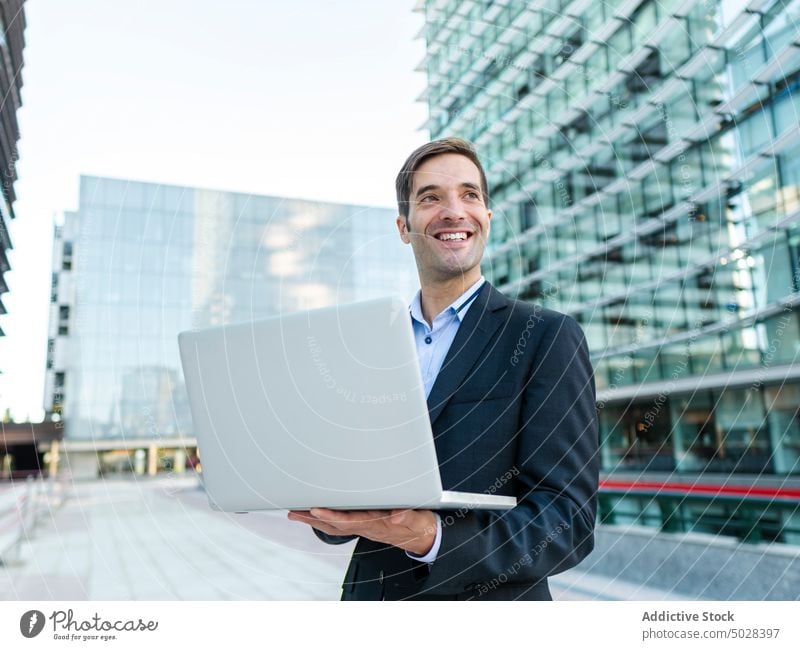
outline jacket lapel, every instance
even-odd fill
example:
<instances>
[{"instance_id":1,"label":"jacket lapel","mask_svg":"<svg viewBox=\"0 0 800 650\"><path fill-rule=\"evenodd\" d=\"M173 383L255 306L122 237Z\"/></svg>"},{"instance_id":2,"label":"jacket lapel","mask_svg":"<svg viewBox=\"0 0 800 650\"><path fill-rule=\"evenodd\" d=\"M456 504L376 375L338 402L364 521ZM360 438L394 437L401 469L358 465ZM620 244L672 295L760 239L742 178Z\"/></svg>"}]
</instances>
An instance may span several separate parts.
<instances>
[{"instance_id":1,"label":"jacket lapel","mask_svg":"<svg viewBox=\"0 0 800 650\"><path fill-rule=\"evenodd\" d=\"M429 395L427 402L432 426L452 396L462 384L467 374L473 367L503 320L498 312L507 307L510 301L502 294L494 289L487 281L487 285L474 300L459 328Z\"/></svg>"}]
</instances>

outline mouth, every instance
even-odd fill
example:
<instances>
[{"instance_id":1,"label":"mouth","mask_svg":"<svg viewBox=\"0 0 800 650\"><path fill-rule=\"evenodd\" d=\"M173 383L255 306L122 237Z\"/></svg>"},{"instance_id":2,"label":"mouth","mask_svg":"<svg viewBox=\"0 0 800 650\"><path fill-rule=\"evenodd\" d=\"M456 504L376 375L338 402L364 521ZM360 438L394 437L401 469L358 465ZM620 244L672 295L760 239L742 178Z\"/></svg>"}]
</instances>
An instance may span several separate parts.
<instances>
[{"instance_id":1,"label":"mouth","mask_svg":"<svg viewBox=\"0 0 800 650\"><path fill-rule=\"evenodd\" d=\"M434 234L433 237L441 244L447 247L456 247L465 244L470 238L474 236L473 232L466 230L454 230L450 231L441 231Z\"/></svg>"}]
</instances>

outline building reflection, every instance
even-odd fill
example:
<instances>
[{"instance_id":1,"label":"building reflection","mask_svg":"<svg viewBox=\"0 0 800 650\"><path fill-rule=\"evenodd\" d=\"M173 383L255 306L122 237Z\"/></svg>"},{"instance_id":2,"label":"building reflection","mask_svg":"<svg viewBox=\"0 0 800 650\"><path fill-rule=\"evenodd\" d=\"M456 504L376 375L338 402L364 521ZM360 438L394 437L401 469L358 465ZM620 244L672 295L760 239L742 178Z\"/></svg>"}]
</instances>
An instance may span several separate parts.
<instances>
[{"instance_id":1,"label":"building reflection","mask_svg":"<svg viewBox=\"0 0 800 650\"><path fill-rule=\"evenodd\" d=\"M72 473L94 474L100 452L103 471L153 472L195 464L196 450L177 349L177 333L183 330L267 317L277 314L398 293L409 300L418 283L410 251L399 241L394 224L395 212L389 209L252 195L85 176L81 178L79 210L65 214L63 223L56 228L47 365L46 406L50 419L64 420L63 454L72 454Z\"/></svg>"}]
</instances>

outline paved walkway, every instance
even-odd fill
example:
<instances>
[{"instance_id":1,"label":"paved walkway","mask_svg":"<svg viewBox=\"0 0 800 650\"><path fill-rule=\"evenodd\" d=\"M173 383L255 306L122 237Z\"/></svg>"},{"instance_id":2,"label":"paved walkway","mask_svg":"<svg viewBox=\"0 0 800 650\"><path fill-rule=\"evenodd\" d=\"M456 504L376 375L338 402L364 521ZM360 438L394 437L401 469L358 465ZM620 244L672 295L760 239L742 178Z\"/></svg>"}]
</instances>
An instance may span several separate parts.
<instances>
[{"instance_id":1,"label":"paved walkway","mask_svg":"<svg viewBox=\"0 0 800 650\"><path fill-rule=\"evenodd\" d=\"M284 513L254 513L238 515L212 511L194 477L179 478L121 479L54 485L40 496L37 520L26 523L25 539L0 567L0 600L334 600L340 597L340 584L354 544L331 546L320 543L308 528L287 520ZM552 593L557 600L667 600L673 595L575 569L551 578Z\"/></svg>"},{"instance_id":2,"label":"paved walkway","mask_svg":"<svg viewBox=\"0 0 800 650\"><path fill-rule=\"evenodd\" d=\"M353 545L330 546L319 543L309 529L285 520L285 514L267 513L236 515L211 511L194 478L177 479L111 480L70 485L52 499L9 564L0 567L0 598L7 600L67 599L112 600L270 600L339 599L341 580Z\"/></svg>"}]
</instances>

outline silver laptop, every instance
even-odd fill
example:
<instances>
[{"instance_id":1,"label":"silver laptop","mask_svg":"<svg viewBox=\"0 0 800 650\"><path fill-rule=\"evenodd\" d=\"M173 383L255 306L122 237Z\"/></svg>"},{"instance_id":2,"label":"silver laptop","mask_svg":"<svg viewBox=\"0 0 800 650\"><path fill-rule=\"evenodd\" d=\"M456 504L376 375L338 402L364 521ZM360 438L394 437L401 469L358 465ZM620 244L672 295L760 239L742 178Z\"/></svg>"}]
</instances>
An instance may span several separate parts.
<instances>
[{"instance_id":1,"label":"silver laptop","mask_svg":"<svg viewBox=\"0 0 800 650\"><path fill-rule=\"evenodd\" d=\"M516 505L515 497L443 491L407 305L400 298L391 297L238 324L184 332L178 335L182 364L201 458L204 483L212 507L232 512L319 507L342 509L428 508L433 509L508 509Z\"/></svg>"}]
</instances>

